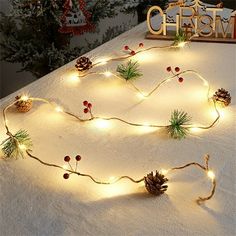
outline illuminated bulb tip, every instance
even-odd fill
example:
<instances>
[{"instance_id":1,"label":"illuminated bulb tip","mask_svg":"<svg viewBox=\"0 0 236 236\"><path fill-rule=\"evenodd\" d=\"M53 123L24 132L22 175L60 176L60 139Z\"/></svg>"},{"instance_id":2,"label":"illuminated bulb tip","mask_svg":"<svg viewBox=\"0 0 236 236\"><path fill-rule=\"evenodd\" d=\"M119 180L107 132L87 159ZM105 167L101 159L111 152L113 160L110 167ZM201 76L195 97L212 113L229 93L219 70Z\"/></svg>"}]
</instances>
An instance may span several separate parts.
<instances>
[{"instance_id":1,"label":"illuminated bulb tip","mask_svg":"<svg viewBox=\"0 0 236 236\"><path fill-rule=\"evenodd\" d=\"M180 42L179 44L178 42L178 47L184 48L183 47L185 46L186 42Z\"/></svg>"},{"instance_id":2,"label":"illuminated bulb tip","mask_svg":"<svg viewBox=\"0 0 236 236\"><path fill-rule=\"evenodd\" d=\"M24 144L20 144L19 147L21 150L26 150L26 146Z\"/></svg>"},{"instance_id":3,"label":"illuminated bulb tip","mask_svg":"<svg viewBox=\"0 0 236 236\"><path fill-rule=\"evenodd\" d=\"M209 170L207 173L208 177L212 180L216 179L215 178L215 175L213 171Z\"/></svg>"},{"instance_id":4,"label":"illuminated bulb tip","mask_svg":"<svg viewBox=\"0 0 236 236\"><path fill-rule=\"evenodd\" d=\"M163 176L164 175L168 174L169 170L165 169L161 169L160 172Z\"/></svg>"},{"instance_id":5,"label":"illuminated bulb tip","mask_svg":"<svg viewBox=\"0 0 236 236\"><path fill-rule=\"evenodd\" d=\"M140 93L137 93L137 96L142 99L147 99L148 97L144 94Z\"/></svg>"},{"instance_id":6,"label":"illuminated bulb tip","mask_svg":"<svg viewBox=\"0 0 236 236\"><path fill-rule=\"evenodd\" d=\"M63 112L63 109L59 106L58 105L55 109L56 112Z\"/></svg>"},{"instance_id":7,"label":"illuminated bulb tip","mask_svg":"<svg viewBox=\"0 0 236 236\"><path fill-rule=\"evenodd\" d=\"M103 65L107 64L107 60L105 59L101 59L103 60L100 60L99 64L102 65Z\"/></svg>"},{"instance_id":8,"label":"illuminated bulb tip","mask_svg":"<svg viewBox=\"0 0 236 236\"><path fill-rule=\"evenodd\" d=\"M101 119L97 119L96 121L95 119L95 126L100 129L106 129L110 127L110 125L109 121Z\"/></svg>"},{"instance_id":9,"label":"illuminated bulb tip","mask_svg":"<svg viewBox=\"0 0 236 236\"><path fill-rule=\"evenodd\" d=\"M67 165L63 165L62 167L65 171L66 170L68 169Z\"/></svg>"},{"instance_id":10,"label":"illuminated bulb tip","mask_svg":"<svg viewBox=\"0 0 236 236\"><path fill-rule=\"evenodd\" d=\"M109 77L113 74L109 71L105 71L107 72L104 72L104 75L107 77Z\"/></svg>"},{"instance_id":11,"label":"illuminated bulb tip","mask_svg":"<svg viewBox=\"0 0 236 236\"><path fill-rule=\"evenodd\" d=\"M25 101L26 101L30 98L26 95L22 95L20 98L20 100Z\"/></svg>"}]
</instances>

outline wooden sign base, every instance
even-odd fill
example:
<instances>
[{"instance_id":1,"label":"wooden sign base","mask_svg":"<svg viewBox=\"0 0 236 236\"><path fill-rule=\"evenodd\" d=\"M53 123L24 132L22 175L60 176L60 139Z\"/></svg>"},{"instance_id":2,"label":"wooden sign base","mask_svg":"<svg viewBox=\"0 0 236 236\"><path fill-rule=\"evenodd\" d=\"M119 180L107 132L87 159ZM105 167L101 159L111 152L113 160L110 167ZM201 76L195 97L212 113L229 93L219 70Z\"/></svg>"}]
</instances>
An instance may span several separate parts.
<instances>
[{"instance_id":1,"label":"wooden sign base","mask_svg":"<svg viewBox=\"0 0 236 236\"><path fill-rule=\"evenodd\" d=\"M191 41L196 42L203 42L220 43L229 43L236 44L236 38L222 38L204 37L196 37L191 40ZM168 35L156 35L152 34L149 32L147 32L146 37L146 39L159 40L169 40L173 41L175 37L174 33L168 32Z\"/></svg>"}]
</instances>

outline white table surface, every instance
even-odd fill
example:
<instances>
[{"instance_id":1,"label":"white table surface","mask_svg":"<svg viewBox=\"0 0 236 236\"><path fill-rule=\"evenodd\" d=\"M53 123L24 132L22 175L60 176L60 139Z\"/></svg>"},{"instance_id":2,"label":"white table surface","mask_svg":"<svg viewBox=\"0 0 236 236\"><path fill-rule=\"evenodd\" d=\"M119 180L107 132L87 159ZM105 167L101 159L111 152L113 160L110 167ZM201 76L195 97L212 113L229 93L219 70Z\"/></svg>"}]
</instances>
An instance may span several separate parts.
<instances>
[{"instance_id":1,"label":"white table surface","mask_svg":"<svg viewBox=\"0 0 236 236\"><path fill-rule=\"evenodd\" d=\"M178 51L166 51L154 50L148 54L138 55L144 76L135 83L145 91L150 90L156 83L168 75L165 70L167 66L179 66L182 70L191 69L199 71L211 84L213 92L221 87L230 91L232 98L232 104L224 110L224 115L218 124L212 129L193 134L180 141L171 139L159 131L127 126L118 122L110 122L108 128L104 129L97 128L95 122L82 124L67 116L56 113L48 105L36 103L30 113L22 114L11 111L8 117L10 128L14 132L22 128L28 130L34 142L33 153L45 161L63 165L63 157L67 155L74 156L79 153L83 158L79 165L79 171L93 174L101 179L128 174L136 178L141 177L152 170L177 166L193 161L203 162L203 155L209 153L211 157L210 166L215 171L218 184L214 198L201 207L194 202L197 197L208 195L211 186L209 179L199 169L191 168L171 174L167 193L159 197L150 197L142 187L126 181L110 186L99 186L82 177L73 176L68 180L62 179L63 171L45 166L29 158L22 160L6 162L0 161L0 235L163 235L235 235L236 215L235 147L236 77L236 46L228 44L191 43L190 46ZM173 82L163 87L151 97L141 103L135 91L123 81L98 75L82 78L78 84L71 83L67 71L75 66L72 62L1 100L1 109L13 100L20 91L27 92L32 96L46 98L53 100L75 114L83 115L82 101L87 100L93 103L95 115L110 116L117 116L131 121L167 124L171 113L174 109L183 109L192 116L193 121L206 124L212 121L212 111L205 99L205 87L192 75L185 76L184 83ZM122 54L121 48L126 44L135 47L140 42L144 42L146 47L154 45L165 45L171 42L143 40L147 29L146 24L142 24L88 53L88 57L104 58ZM114 71L119 62L113 62L96 69L103 71L107 69ZM1 141L6 137L1 115L0 134Z\"/></svg>"}]
</instances>

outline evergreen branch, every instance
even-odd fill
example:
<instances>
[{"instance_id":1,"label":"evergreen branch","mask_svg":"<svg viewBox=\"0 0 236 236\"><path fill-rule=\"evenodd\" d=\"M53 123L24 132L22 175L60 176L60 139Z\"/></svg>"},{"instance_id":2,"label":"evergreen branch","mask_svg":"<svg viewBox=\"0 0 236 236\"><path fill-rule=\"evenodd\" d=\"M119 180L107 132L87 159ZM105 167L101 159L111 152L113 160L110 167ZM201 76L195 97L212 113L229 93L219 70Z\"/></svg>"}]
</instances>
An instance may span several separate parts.
<instances>
[{"instance_id":1,"label":"evergreen branch","mask_svg":"<svg viewBox=\"0 0 236 236\"><path fill-rule=\"evenodd\" d=\"M187 36L183 30L181 29L180 28L174 39L173 45L178 45L183 42L186 42L187 40Z\"/></svg>"},{"instance_id":2,"label":"evergreen branch","mask_svg":"<svg viewBox=\"0 0 236 236\"><path fill-rule=\"evenodd\" d=\"M138 70L139 65L137 61L133 62L131 59L126 65L122 64L118 65L117 70L117 71L121 77L125 79L126 81L131 80L137 79L137 78L142 76L142 74L139 69Z\"/></svg>"},{"instance_id":3,"label":"evergreen branch","mask_svg":"<svg viewBox=\"0 0 236 236\"><path fill-rule=\"evenodd\" d=\"M191 120L191 116L190 118L187 113L182 111L174 110L171 115L170 124L167 128L167 130L171 137L176 139L180 139L185 138L188 133L189 129L183 126L185 125Z\"/></svg>"},{"instance_id":4,"label":"evergreen branch","mask_svg":"<svg viewBox=\"0 0 236 236\"><path fill-rule=\"evenodd\" d=\"M3 141L2 146L2 150L6 158L16 158L20 157L24 158L24 154L23 149L27 150L31 148L33 144L32 145L32 141L29 135L26 130L20 130L12 137L10 137ZM24 148L21 147L23 146Z\"/></svg>"}]
</instances>

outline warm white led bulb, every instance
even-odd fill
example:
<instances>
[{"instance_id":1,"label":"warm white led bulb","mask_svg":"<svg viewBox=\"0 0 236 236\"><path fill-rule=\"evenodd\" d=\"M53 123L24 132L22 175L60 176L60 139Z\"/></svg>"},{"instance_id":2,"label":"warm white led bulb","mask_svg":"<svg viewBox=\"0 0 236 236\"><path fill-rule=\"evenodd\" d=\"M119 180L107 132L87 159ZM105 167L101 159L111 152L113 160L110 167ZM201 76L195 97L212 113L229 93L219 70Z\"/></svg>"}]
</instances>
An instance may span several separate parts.
<instances>
[{"instance_id":1,"label":"warm white led bulb","mask_svg":"<svg viewBox=\"0 0 236 236\"><path fill-rule=\"evenodd\" d=\"M57 112L63 112L63 111L62 107L58 106L55 108L56 113Z\"/></svg>"},{"instance_id":2,"label":"warm white led bulb","mask_svg":"<svg viewBox=\"0 0 236 236\"><path fill-rule=\"evenodd\" d=\"M215 175L213 171L209 170L207 173L208 177L213 180L215 179Z\"/></svg>"},{"instance_id":3,"label":"warm white led bulb","mask_svg":"<svg viewBox=\"0 0 236 236\"><path fill-rule=\"evenodd\" d=\"M105 71L107 72L104 72L104 75L107 77L109 77L113 74L109 71Z\"/></svg>"},{"instance_id":4,"label":"warm white led bulb","mask_svg":"<svg viewBox=\"0 0 236 236\"><path fill-rule=\"evenodd\" d=\"M164 175L168 174L169 170L165 169L161 169L160 172L163 176Z\"/></svg>"},{"instance_id":5,"label":"warm white led bulb","mask_svg":"<svg viewBox=\"0 0 236 236\"><path fill-rule=\"evenodd\" d=\"M19 144L19 148L22 150L26 150L26 146L23 144Z\"/></svg>"},{"instance_id":6,"label":"warm white led bulb","mask_svg":"<svg viewBox=\"0 0 236 236\"><path fill-rule=\"evenodd\" d=\"M26 95L22 95L20 98L20 100L25 101L26 101L30 98Z\"/></svg>"},{"instance_id":7,"label":"warm white led bulb","mask_svg":"<svg viewBox=\"0 0 236 236\"><path fill-rule=\"evenodd\" d=\"M179 44L178 42L178 47L184 48L183 47L185 46L186 42L180 42Z\"/></svg>"}]
</instances>

